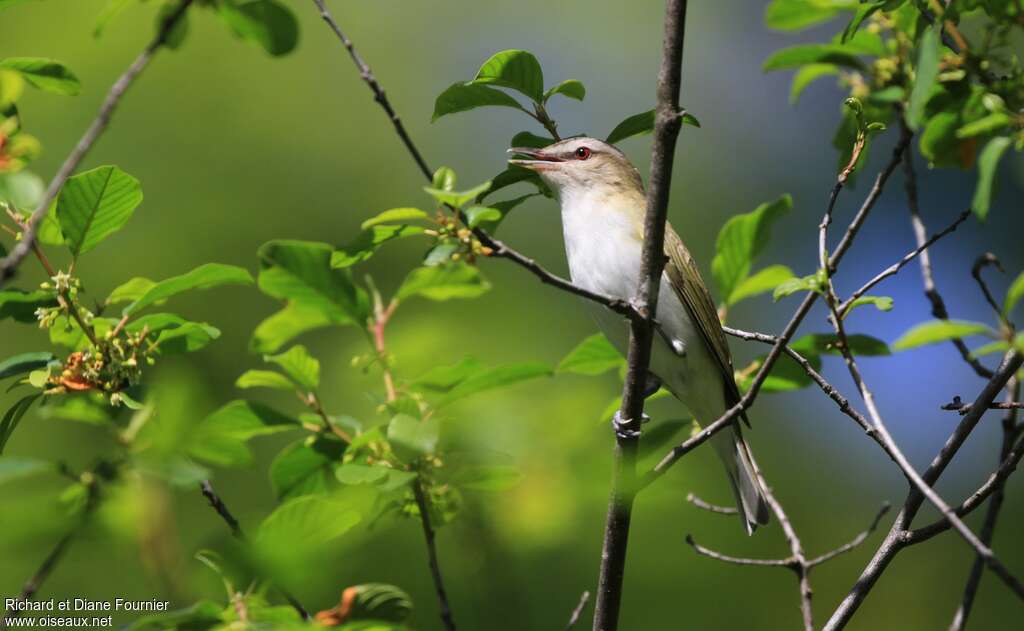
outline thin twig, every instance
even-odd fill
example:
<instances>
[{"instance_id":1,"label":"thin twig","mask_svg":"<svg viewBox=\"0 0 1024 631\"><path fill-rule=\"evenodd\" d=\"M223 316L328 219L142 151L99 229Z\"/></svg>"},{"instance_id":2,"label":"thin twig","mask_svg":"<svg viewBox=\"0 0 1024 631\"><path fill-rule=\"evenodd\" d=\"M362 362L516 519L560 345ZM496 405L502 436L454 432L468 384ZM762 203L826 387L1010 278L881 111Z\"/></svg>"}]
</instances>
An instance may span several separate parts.
<instances>
[{"instance_id":1,"label":"thin twig","mask_svg":"<svg viewBox=\"0 0 1024 631\"><path fill-rule=\"evenodd\" d=\"M204 480L200 482L200 491L215 511L228 526L232 536L245 543L247 538L239 522L230 511L226 504L214 489L210 480ZM276 588L295 611L305 620L311 620L308 612L290 592L282 587L278 586Z\"/></svg>"},{"instance_id":2,"label":"thin twig","mask_svg":"<svg viewBox=\"0 0 1024 631\"><path fill-rule=\"evenodd\" d=\"M154 38L112 86L101 106L98 114L78 143L68 156L47 188L39 205L28 219L28 224L21 240L0 263L0 288L12 276L23 259L32 251L40 224L65 183L71 176L108 125L114 111L127 90L138 76L147 66L157 50L163 45L194 0L181 0L176 9L167 15Z\"/></svg>"},{"instance_id":3,"label":"thin twig","mask_svg":"<svg viewBox=\"0 0 1024 631\"><path fill-rule=\"evenodd\" d=\"M984 570L984 559L977 557L972 565L961 602L950 625L950 631L962 631L971 612ZM980 535L981 540L987 545L991 545L1001 508L1003 504L1005 479L996 486L988 507ZM1003 418L1003 436L999 459L1000 463L1009 456L1017 435L1017 410L1011 407ZM1020 396L1020 382L1015 376L1007 386L1006 393L1006 403L1013 404Z\"/></svg>"},{"instance_id":4,"label":"thin twig","mask_svg":"<svg viewBox=\"0 0 1024 631\"><path fill-rule=\"evenodd\" d=\"M566 631L570 630L577 624L590 597L590 592L584 590L577 605L571 614L570 618L566 627Z\"/></svg>"},{"instance_id":5,"label":"thin twig","mask_svg":"<svg viewBox=\"0 0 1024 631\"><path fill-rule=\"evenodd\" d=\"M972 213L968 210L962 213L954 222L942 231L933 235L922 244L907 254L898 261L878 274L854 292L844 301L840 304L837 310L845 317L851 305L859 298L883 280L898 273L902 268L940 239L956 230Z\"/></svg>"},{"instance_id":6,"label":"thin twig","mask_svg":"<svg viewBox=\"0 0 1024 631\"><path fill-rule=\"evenodd\" d=\"M940 409L951 411L956 411L961 415L966 415L971 409L971 404L964 404L958 395L952 402L942 405ZM1016 401L1005 401L1003 402L994 402L988 405L988 409L993 410L1013 410L1024 409L1024 402Z\"/></svg>"},{"instance_id":7,"label":"thin twig","mask_svg":"<svg viewBox=\"0 0 1024 631\"><path fill-rule=\"evenodd\" d=\"M435 541L435 533L430 520L428 503L419 476L412 482L415 499L420 513L422 527L428 551L428 561L438 599L440 604L440 616L445 628L449 631L454 631L455 625L443 581Z\"/></svg>"},{"instance_id":8,"label":"thin twig","mask_svg":"<svg viewBox=\"0 0 1024 631\"><path fill-rule=\"evenodd\" d=\"M597 631L613 631L618 628L627 547L633 502L636 491L636 460L646 384L653 340L660 282L665 263L664 238L676 143L681 128L680 97L687 0L666 0L660 69L658 74L650 174L646 202L638 288L634 300L638 312L645 318L631 320L626 372L618 418L619 425L614 453L613 478L604 534L593 628Z\"/></svg>"},{"instance_id":9,"label":"thin twig","mask_svg":"<svg viewBox=\"0 0 1024 631\"><path fill-rule=\"evenodd\" d=\"M725 515L736 515L738 511L737 507L723 506L711 504L703 500L691 492L687 495L686 500L696 507L709 512Z\"/></svg>"},{"instance_id":10,"label":"thin twig","mask_svg":"<svg viewBox=\"0 0 1024 631\"><path fill-rule=\"evenodd\" d=\"M920 213L916 180L916 173L914 168L912 152L908 152L904 157L905 190L911 222L916 241L919 247L924 246L927 242L927 230ZM947 321L950 316L944 301L936 286L933 274L930 254L927 249L923 249L919 257L919 262L925 294L930 303L933 317ZM989 379L993 378L993 372L972 355L970 350L960 337L950 340L967 364L982 378ZM901 127L905 133L909 133L905 122L901 117Z\"/></svg>"},{"instance_id":11,"label":"thin twig","mask_svg":"<svg viewBox=\"0 0 1024 631\"><path fill-rule=\"evenodd\" d=\"M26 582L16 600L15 606L6 610L0 621L0 629L9 628L12 620L20 616L19 604L31 601L35 594L57 565L77 532L73 531L64 535L58 542L44 560L36 571Z\"/></svg>"},{"instance_id":12,"label":"thin twig","mask_svg":"<svg viewBox=\"0 0 1024 631\"><path fill-rule=\"evenodd\" d=\"M982 270L986 267L990 266L994 267L1001 272L1005 272L998 258L992 252L986 252L978 257L972 267L971 272L972 276L978 285L987 303L992 309L1001 322L1006 323L1006 319L1001 307L995 299L987 284L981 274Z\"/></svg>"},{"instance_id":13,"label":"thin twig","mask_svg":"<svg viewBox=\"0 0 1024 631\"><path fill-rule=\"evenodd\" d=\"M860 545L875 531L883 516L890 510L891 506L888 502L885 502L873 519L868 528L857 535L849 542L837 548L816 557L808 561L808 566L813 567L819 565L841 555L853 550Z\"/></svg>"},{"instance_id":14,"label":"thin twig","mask_svg":"<svg viewBox=\"0 0 1024 631\"><path fill-rule=\"evenodd\" d=\"M790 567L793 562L789 559L762 559L737 557L721 553L702 546L695 541L692 535L687 534L685 540L698 554L717 560L738 565L768 567Z\"/></svg>"}]
</instances>

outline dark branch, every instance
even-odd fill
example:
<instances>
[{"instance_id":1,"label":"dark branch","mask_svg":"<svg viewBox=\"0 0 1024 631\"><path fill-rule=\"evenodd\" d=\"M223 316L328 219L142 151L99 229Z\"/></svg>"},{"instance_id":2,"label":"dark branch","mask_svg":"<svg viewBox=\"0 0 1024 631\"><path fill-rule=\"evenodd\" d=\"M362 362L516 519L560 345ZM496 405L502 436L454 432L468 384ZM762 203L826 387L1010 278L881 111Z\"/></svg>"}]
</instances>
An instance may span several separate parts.
<instances>
[{"instance_id":1,"label":"dark branch","mask_svg":"<svg viewBox=\"0 0 1024 631\"><path fill-rule=\"evenodd\" d=\"M813 567L819 565L848 552L851 551L860 545L875 531L883 516L890 510L891 505L886 501L875 516L868 528L860 533L849 542L831 551L825 553L808 561L808 566Z\"/></svg>"},{"instance_id":2,"label":"dark branch","mask_svg":"<svg viewBox=\"0 0 1024 631\"><path fill-rule=\"evenodd\" d=\"M121 99L138 76L147 66L156 52L164 43L194 0L181 0L180 4L162 22L157 34L129 67L112 86L101 106L97 116L62 165L45 192L41 202L29 218L21 240L0 263L0 288L12 276L23 259L34 249L40 224L65 183L73 174L99 137L104 131Z\"/></svg>"},{"instance_id":3,"label":"dark branch","mask_svg":"<svg viewBox=\"0 0 1024 631\"><path fill-rule=\"evenodd\" d=\"M30 601L38 590L60 561L75 535L75 531L71 531L62 537L47 556L37 570L25 583L17 599L18 604ZM0 629L9 628L13 619L19 617L21 611L16 607L7 610L0 620Z\"/></svg>"},{"instance_id":4,"label":"dark branch","mask_svg":"<svg viewBox=\"0 0 1024 631\"><path fill-rule=\"evenodd\" d=\"M440 616L445 628L449 631L455 631L455 625L441 573L435 541L435 533L430 520L428 503L419 477L413 481L413 489L428 550L428 560L440 607Z\"/></svg>"},{"instance_id":5,"label":"dark branch","mask_svg":"<svg viewBox=\"0 0 1024 631\"><path fill-rule=\"evenodd\" d=\"M1001 321L1006 322L1002 309L991 292L981 273L985 267L992 266L1001 272L1005 273L999 260L992 252L986 252L978 257L972 267L971 273L984 296L986 301Z\"/></svg>"},{"instance_id":6,"label":"dark branch","mask_svg":"<svg viewBox=\"0 0 1024 631\"><path fill-rule=\"evenodd\" d=\"M953 402L942 405L940 409L951 411L956 411L961 415L966 415L971 409L971 405L963 403L959 396L955 396ZM1005 401L1003 402L994 402L988 405L988 409L1003 410L1013 410L1024 409L1024 403L1017 401Z\"/></svg>"}]
</instances>

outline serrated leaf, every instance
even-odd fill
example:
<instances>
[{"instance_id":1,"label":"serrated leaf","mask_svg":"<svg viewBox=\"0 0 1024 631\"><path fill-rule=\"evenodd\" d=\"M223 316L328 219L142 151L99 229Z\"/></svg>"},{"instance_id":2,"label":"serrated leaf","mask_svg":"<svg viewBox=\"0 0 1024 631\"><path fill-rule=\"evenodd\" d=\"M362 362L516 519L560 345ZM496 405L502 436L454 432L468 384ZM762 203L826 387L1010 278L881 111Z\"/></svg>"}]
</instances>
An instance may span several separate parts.
<instances>
[{"instance_id":1,"label":"serrated leaf","mask_svg":"<svg viewBox=\"0 0 1024 631\"><path fill-rule=\"evenodd\" d=\"M892 348L900 351L955 339L959 339L975 335L983 335L992 333L988 326L982 323L954 320L933 320L915 326L903 334L898 340L893 343Z\"/></svg>"},{"instance_id":2,"label":"serrated leaf","mask_svg":"<svg viewBox=\"0 0 1024 631\"><path fill-rule=\"evenodd\" d=\"M495 54L484 63L471 83L474 85L485 84L495 85L516 90L538 103L544 100L544 82L542 69L535 56L525 50L506 50Z\"/></svg>"},{"instance_id":3,"label":"serrated leaf","mask_svg":"<svg viewBox=\"0 0 1024 631\"><path fill-rule=\"evenodd\" d=\"M249 285L253 283L252 276L243 268L235 266L213 263L207 263L196 268L185 274L166 279L156 283L122 311L122 316L130 316L135 314L149 306L183 292L193 290L203 290L225 285Z\"/></svg>"},{"instance_id":4,"label":"serrated leaf","mask_svg":"<svg viewBox=\"0 0 1024 631\"><path fill-rule=\"evenodd\" d=\"M412 225L376 225L364 230L352 241L334 251L331 257L331 267L336 268L346 268L369 259L384 244L390 241L416 235L423 234L424 228Z\"/></svg>"},{"instance_id":5,"label":"serrated leaf","mask_svg":"<svg viewBox=\"0 0 1024 631\"><path fill-rule=\"evenodd\" d=\"M1012 283L1007 292L1004 302L1003 313L1007 316L1009 316L1018 302L1024 297L1024 272L1022 272Z\"/></svg>"},{"instance_id":6,"label":"serrated leaf","mask_svg":"<svg viewBox=\"0 0 1024 631\"><path fill-rule=\"evenodd\" d=\"M43 395L38 393L35 393L24 397L15 402L6 412L0 420L0 454L2 454L4 447L24 416L35 401Z\"/></svg>"},{"instance_id":7,"label":"serrated leaf","mask_svg":"<svg viewBox=\"0 0 1024 631\"><path fill-rule=\"evenodd\" d=\"M236 387L243 389L258 388L266 388L293 391L295 390L295 386L292 381L283 375L277 372L266 370L249 370L239 376L235 383Z\"/></svg>"},{"instance_id":8,"label":"serrated leaf","mask_svg":"<svg viewBox=\"0 0 1024 631\"><path fill-rule=\"evenodd\" d=\"M484 85L463 83L459 82L452 85L440 94L435 101L434 110L431 121L433 122L446 115L467 111L486 106L499 106L515 108L522 111L526 111L513 97L499 90Z\"/></svg>"},{"instance_id":9,"label":"serrated leaf","mask_svg":"<svg viewBox=\"0 0 1024 631\"><path fill-rule=\"evenodd\" d=\"M326 436L315 436L301 439L284 448L271 463L269 472L271 484L278 501L300 496L321 493L327 490L335 482L334 469L340 462L346 448L342 441Z\"/></svg>"},{"instance_id":10,"label":"serrated leaf","mask_svg":"<svg viewBox=\"0 0 1024 631\"><path fill-rule=\"evenodd\" d=\"M245 401L234 401L225 405L207 417L195 427L191 435L188 449L189 454L197 458L217 465L228 466L246 465L252 462L252 456L245 442L254 437L281 432L302 427L297 420L282 414L263 404Z\"/></svg>"},{"instance_id":11,"label":"serrated leaf","mask_svg":"<svg viewBox=\"0 0 1024 631\"><path fill-rule=\"evenodd\" d=\"M555 373L572 373L591 376L602 374L610 370L619 368L626 362L622 356L607 339L603 334L599 333L587 337L563 358L556 368Z\"/></svg>"},{"instance_id":12,"label":"serrated leaf","mask_svg":"<svg viewBox=\"0 0 1024 631\"><path fill-rule=\"evenodd\" d=\"M982 150L978 159L978 176L972 203L972 210L979 219L984 220L989 212L994 186L995 179L1000 159L1012 142L1010 137L996 137L989 141Z\"/></svg>"},{"instance_id":13,"label":"serrated leaf","mask_svg":"<svg viewBox=\"0 0 1024 631\"><path fill-rule=\"evenodd\" d=\"M275 0L252 0L244 3L228 2L221 2L217 4L219 15L239 38L259 45L271 56L280 56L291 52L297 45L299 36L298 23L294 14L289 8Z\"/></svg>"},{"instance_id":14,"label":"serrated leaf","mask_svg":"<svg viewBox=\"0 0 1024 631\"><path fill-rule=\"evenodd\" d=\"M57 471L57 467L52 463L47 461L30 458L6 457L0 459L0 484L44 473Z\"/></svg>"},{"instance_id":15,"label":"serrated leaf","mask_svg":"<svg viewBox=\"0 0 1024 631\"><path fill-rule=\"evenodd\" d=\"M56 357L53 353L47 352L30 352L12 356L0 362L0 379L26 374L32 371L46 367L50 362L57 361Z\"/></svg>"},{"instance_id":16,"label":"serrated leaf","mask_svg":"<svg viewBox=\"0 0 1024 631\"><path fill-rule=\"evenodd\" d=\"M941 54L941 43L937 27L931 24L925 30L919 41L919 48L917 60L915 67L915 77L908 104L906 120L909 127L916 131L922 122L926 103L931 95L938 77Z\"/></svg>"},{"instance_id":17,"label":"serrated leaf","mask_svg":"<svg viewBox=\"0 0 1024 631\"><path fill-rule=\"evenodd\" d=\"M424 190L434 198L438 203L445 204L458 208L486 193L491 186L491 182L488 181L465 191L451 191L429 187L424 187Z\"/></svg>"},{"instance_id":18,"label":"serrated leaf","mask_svg":"<svg viewBox=\"0 0 1024 631\"><path fill-rule=\"evenodd\" d=\"M371 227L379 224L417 220L424 220L429 219L429 215L421 209L408 207L403 207L386 210L371 218L366 220L361 224L361 228L365 230Z\"/></svg>"},{"instance_id":19,"label":"serrated leaf","mask_svg":"<svg viewBox=\"0 0 1024 631\"><path fill-rule=\"evenodd\" d=\"M559 94L579 101L583 101L587 92L582 82L575 80L567 80L546 91L543 96L544 103L553 96Z\"/></svg>"},{"instance_id":20,"label":"serrated leaf","mask_svg":"<svg viewBox=\"0 0 1024 631\"><path fill-rule=\"evenodd\" d=\"M108 236L122 228L128 221L143 198L139 181L115 166L102 166L69 178L62 189L57 200L56 215L67 245L75 258L92 249Z\"/></svg>"},{"instance_id":21,"label":"serrated leaf","mask_svg":"<svg viewBox=\"0 0 1024 631\"><path fill-rule=\"evenodd\" d=\"M810 64L821 64L826 63L858 70L864 70L865 66L858 57L858 53L847 46L842 44L805 44L782 49L774 53L763 63L762 68L765 72L797 68Z\"/></svg>"},{"instance_id":22,"label":"serrated leaf","mask_svg":"<svg viewBox=\"0 0 1024 631\"><path fill-rule=\"evenodd\" d=\"M754 260L768 242L772 225L776 220L792 208L792 198L787 194L772 202L763 203L752 212L735 216L729 219L719 232L716 242L716 254L712 261L712 273L720 293L724 298L727 305L733 302L732 295L738 286L747 276Z\"/></svg>"},{"instance_id":23,"label":"serrated leaf","mask_svg":"<svg viewBox=\"0 0 1024 631\"><path fill-rule=\"evenodd\" d=\"M794 75L791 85L789 96L789 100L791 104L796 104L803 91L814 81L822 77L838 75L839 71L838 67L834 64L824 63L813 63L801 67Z\"/></svg>"},{"instance_id":24,"label":"serrated leaf","mask_svg":"<svg viewBox=\"0 0 1024 631\"><path fill-rule=\"evenodd\" d=\"M405 279L395 296L396 300L404 300L417 295L433 300L442 301L454 298L475 298L490 290L490 285L480 274L477 268L464 263L454 262L432 267L422 267L414 269Z\"/></svg>"},{"instance_id":25,"label":"serrated leaf","mask_svg":"<svg viewBox=\"0 0 1024 631\"><path fill-rule=\"evenodd\" d=\"M0 60L0 69L7 69L18 73L31 85L45 91L61 95L75 95L79 94L81 86L80 82L73 72L63 64L52 59L29 57L15 57Z\"/></svg>"},{"instance_id":26,"label":"serrated leaf","mask_svg":"<svg viewBox=\"0 0 1024 631\"><path fill-rule=\"evenodd\" d=\"M308 391L314 390L319 386L320 370L320 363L316 358L310 355L305 347L301 345L297 345L280 354L264 357L264 361L276 364L296 383Z\"/></svg>"},{"instance_id":27,"label":"serrated leaf","mask_svg":"<svg viewBox=\"0 0 1024 631\"><path fill-rule=\"evenodd\" d=\"M736 285L728 299L727 305L733 305L746 298L771 291L794 275L786 265L771 265L743 279Z\"/></svg>"},{"instance_id":28,"label":"serrated leaf","mask_svg":"<svg viewBox=\"0 0 1024 631\"><path fill-rule=\"evenodd\" d=\"M421 420L405 414L400 414L393 417L388 426L387 437L396 455L405 462L412 462L421 457L434 453L440 436L440 423L436 415L425 420Z\"/></svg>"},{"instance_id":29,"label":"serrated leaf","mask_svg":"<svg viewBox=\"0 0 1024 631\"><path fill-rule=\"evenodd\" d=\"M258 287L265 293L276 298L285 299L304 306L321 310L330 322L364 322L369 313L369 301L365 291L355 286L347 270L331 268L333 248L323 243L296 241L272 241L260 247L261 268L258 279Z\"/></svg>"}]
</instances>

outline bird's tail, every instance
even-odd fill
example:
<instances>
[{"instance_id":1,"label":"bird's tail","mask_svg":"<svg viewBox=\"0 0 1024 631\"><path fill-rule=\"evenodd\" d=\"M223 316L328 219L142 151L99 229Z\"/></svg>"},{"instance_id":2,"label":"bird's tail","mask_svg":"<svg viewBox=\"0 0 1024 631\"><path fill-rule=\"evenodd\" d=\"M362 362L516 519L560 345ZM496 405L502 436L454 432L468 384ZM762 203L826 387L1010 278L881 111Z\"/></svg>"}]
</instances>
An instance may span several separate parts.
<instances>
[{"instance_id":1,"label":"bird's tail","mask_svg":"<svg viewBox=\"0 0 1024 631\"><path fill-rule=\"evenodd\" d=\"M752 535L757 526L767 524L769 519L769 508L764 489L757 474L748 446L744 440L738 422L731 432L727 430L720 432L711 439L716 449L722 459L728 474L735 497L738 511L747 534Z\"/></svg>"}]
</instances>

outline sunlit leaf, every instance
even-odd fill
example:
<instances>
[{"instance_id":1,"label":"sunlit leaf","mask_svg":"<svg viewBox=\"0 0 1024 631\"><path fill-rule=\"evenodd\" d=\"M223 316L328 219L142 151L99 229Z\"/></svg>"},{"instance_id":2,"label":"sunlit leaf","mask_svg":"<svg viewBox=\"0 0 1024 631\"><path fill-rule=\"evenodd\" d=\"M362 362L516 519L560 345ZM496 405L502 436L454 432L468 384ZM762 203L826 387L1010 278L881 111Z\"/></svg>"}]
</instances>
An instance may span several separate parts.
<instances>
[{"instance_id":1,"label":"sunlit leaf","mask_svg":"<svg viewBox=\"0 0 1024 631\"><path fill-rule=\"evenodd\" d=\"M446 115L466 111L485 106L499 106L510 107L524 111L523 107L511 96L499 90L484 85L460 83L452 85L439 95L436 100L432 117L432 122Z\"/></svg>"},{"instance_id":2,"label":"sunlit leaf","mask_svg":"<svg viewBox=\"0 0 1024 631\"><path fill-rule=\"evenodd\" d=\"M364 221L361 225L363 230L379 224L392 223L399 223L414 220L424 220L429 219L429 215L424 211L417 208L405 207L386 210L371 218Z\"/></svg>"},{"instance_id":3,"label":"sunlit leaf","mask_svg":"<svg viewBox=\"0 0 1024 631\"><path fill-rule=\"evenodd\" d=\"M272 462L269 473L271 483L275 496L280 500L327 491L331 484L335 484L334 469L340 462L346 448L345 442L326 436L316 436L302 439L284 448Z\"/></svg>"},{"instance_id":4,"label":"sunlit leaf","mask_svg":"<svg viewBox=\"0 0 1024 631\"><path fill-rule=\"evenodd\" d=\"M838 345L838 336L834 334L808 334L791 343L790 347L805 357L820 354L830 354L841 355ZM847 341L852 354L862 356L886 356L891 354L889 347L884 341L868 335L858 334L847 335Z\"/></svg>"},{"instance_id":5,"label":"sunlit leaf","mask_svg":"<svg viewBox=\"0 0 1024 631\"><path fill-rule=\"evenodd\" d=\"M320 372L320 363L316 358L310 355L305 347L301 345L297 345L280 354L265 356L264 361L276 364L297 384L307 390L314 390L319 386Z\"/></svg>"},{"instance_id":6,"label":"sunlit leaf","mask_svg":"<svg viewBox=\"0 0 1024 631\"><path fill-rule=\"evenodd\" d=\"M557 366L556 373L573 373L585 375L598 375L613 369L621 367L625 361L621 354L611 344L603 334L598 333L587 337L574 348Z\"/></svg>"},{"instance_id":7,"label":"sunlit leaf","mask_svg":"<svg viewBox=\"0 0 1024 631\"><path fill-rule=\"evenodd\" d=\"M470 206L465 212L467 223L472 229L483 223L489 222L492 223L500 221L503 217L502 212L495 208L480 206Z\"/></svg>"},{"instance_id":8,"label":"sunlit leaf","mask_svg":"<svg viewBox=\"0 0 1024 631\"><path fill-rule=\"evenodd\" d=\"M362 323L369 314L369 302L365 291L355 286L347 270L331 268L331 261L334 248L324 243L297 241L272 241L260 247L261 268L257 284L263 292L276 298L286 299L300 305L321 310L329 321L338 322L345 320Z\"/></svg>"},{"instance_id":9,"label":"sunlit leaf","mask_svg":"<svg viewBox=\"0 0 1024 631\"><path fill-rule=\"evenodd\" d=\"M779 285L793 276L792 270L783 265L771 265L743 279L736 285L728 299L728 304L733 305L746 298L763 293L772 291Z\"/></svg>"},{"instance_id":10,"label":"sunlit leaf","mask_svg":"<svg viewBox=\"0 0 1024 631\"><path fill-rule=\"evenodd\" d=\"M257 546L271 550L292 547L308 551L344 534L361 521L360 513L350 506L336 499L312 495L307 495L288 500L277 508L260 524L255 539Z\"/></svg>"},{"instance_id":11,"label":"sunlit leaf","mask_svg":"<svg viewBox=\"0 0 1024 631\"><path fill-rule=\"evenodd\" d=\"M841 44L804 44L782 49L772 54L762 65L763 71L770 71L790 69L811 64L821 64L826 63L851 68L857 70L864 70L864 63L859 59L858 54L845 45Z\"/></svg>"},{"instance_id":12,"label":"sunlit leaf","mask_svg":"<svg viewBox=\"0 0 1024 631\"><path fill-rule=\"evenodd\" d=\"M387 437L396 455L406 462L411 462L423 456L432 454L436 449L440 432L440 424L437 417L433 416L425 420L421 420L404 414L400 414L393 417L388 426Z\"/></svg>"},{"instance_id":13,"label":"sunlit leaf","mask_svg":"<svg viewBox=\"0 0 1024 631\"><path fill-rule=\"evenodd\" d=\"M994 341L983 345L973 350L970 354L971 357L976 358L988 355L996 352L1005 353L1010 347L1010 343L1001 340L999 341Z\"/></svg>"},{"instance_id":14,"label":"sunlit leaf","mask_svg":"<svg viewBox=\"0 0 1024 631\"><path fill-rule=\"evenodd\" d=\"M297 19L289 8L276 0L252 0L239 3L233 0L217 3L219 14L237 36L244 40L252 42L260 46L272 56L280 56L291 52L297 45L299 34Z\"/></svg>"},{"instance_id":15,"label":"sunlit leaf","mask_svg":"<svg viewBox=\"0 0 1024 631\"><path fill-rule=\"evenodd\" d=\"M1011 118L1006 112L993 112L984 117L969 123L957 130L956 135L959 138L967 138L1000 131L1010 126L1012 122Z\"/></svg>"},{"instance_id":16,"label":"sunlit leaf","mask_svg":"<svg viewBox=\"0 0 1024 631\"><path fill-rule=\"evenodd\" d=\"M923 120L925 105L932 92L938 77L941 54L941 44L938 29L934 24L926 28L920 40L917 62L915 69L915 77L907 109L906 120L911 129L917 130Z\"/></svg>"},{"instance_id":17,"label":"sunlit leaf","mask_svg":"<svg viewBox=\"0 0 1024 631\"><path fill-rule=\"evenodd\" d=\"M513 364L484 369L469 376L461 381L450 390L436 403L436 407L442 407L473 394L518 383L536 378L549 376L553 374L551 367L539 362L527 362L519 364Z\"/></svg>"},{"instance_id":18,"label":"sunlit leaf","mask_svg":"<svg viewBox=\"0 0 1024 631\"><path fill-rule=\"evenodd\" d=\"M317 307L289 302L283 309L263 320L255 329L249 343L250 351L257 353L273 353L297 336L309 331L335 324L349 324L353 321L345 314L338 312L326 313Z\"/></svg>"},{"instance_id":19,"label":"sunlit leaf","mask_svg":"<svg viewBox=\"0 0 1024 631\"><path fill-rule=\"evenodd\" d=\"M226 466L237 466L251 463L252 456L245 442L254 437L300 428L298 421L259 403L243 401L233 401L222 407L207 417L195 427L190 436L189 453L196 458L215 464Z\"/></svg>"},{"instance_id":20,"label":"sunlit leaf","mask_svg":"<svg viewBox=\"0 0 1024 631\"><path fill-rule=\"evenodd\" d=\"M772 202L763 203L752 212L738 215L729 219L719 232L716 242L716 254L712 261L712 273L721 295L728 305L736 301L731 297L738 286L747 276L754 260L767 244L772 226L776 220L792 208L792 198L787 194Z\"/></svg>"},{"instance_id":21,"label":"sunlit leaf","mask_svg":"<svg viewBox=\"0 0 1024 631\"><path fill-rule=\"evenodd\" d=\"M559 94L580 101L584 100L586 93L584 85L579 80L567 80L546 91L543 96L544 103L553 96Z\"/></svg>"},{"instance_id":22,"label":"sunlit leaf","mask_svg":"<svg viewBox=\"0 0 1024 631\"><path fill-rule=\"evenodd\" d=\"M5 69L17 72L30 84L45 91L62 95L79 95L81 85L74 73L60 62L51 59L30 57L13 57L11 58L0 59L0 69Z\"/></svg>"},{"instance_id":23,"label":"sunlit leaf","mask_svg":"<svg viewBox=\"0 0 1024 631\"><path fill-rule=\"evenodd\" d=\"M865 305L874 305L880 311L886 312L892 310L894 303L893 298L886 296L877 296L868 295L857 298L852 302L843 315L844 318L857 307Z\"/></svg>"},{"instance_id":24,"label":"sunlit leaf","mask_svg":"<svg viewBox=\"0 0 1024 631\"><path fill-rule=\"evenodd\" d=\"M140 298L157 283L147 278L139 277L135 277L115 288L109 295L106 300L107 305L117 304L123 302L134 302Z\"/></svg>"},{"instance_id":25,"label":"sunlit leaf","mask_svg":"<svg viewBox=\"0 0 1024 631\"><path fill-rule=\"evenodd\" d=\"M465 204L477 198L486 192L491 186L491 182L488 181L465 191L451 191L429 187L424 187L424 190L442 204L446 204L456 208L460 208Z\"/></svg>"},{"instance_id":26,"label":"sunlit leaf","mask_svg":"<svg viewBox=\"0 0 1024 631\"><path fill-rule=\"evenodd\" d=\"M462 263L449 263L444 265L416 268L408 275L395 296L399 300L404 300L415 295L440 301L456 298L475 298L490 290L490 285L480 274L478 268Z\"/></svg>"},{"instance_id":27,"label":"sunlit leaf","mask_svg":"<svg viewBox=\"0 0 1024 631\"><path fill-rule=\"evenodd\" d=\"M921 346L977 335L991 334L989 327L981 323L953 320L933 320L915 326L902 335L899 339L892 344L893 349L902 351Z\"/></svg>"},{"instance_id":28,"label":"sunlit leaf","mask_svg":"<svg viewBox=\"0 0 1024 631\"><path fill-rule=\"evenodd\" d=\"M122 228L131 217L143 197L139 181L115 166L103 166L72 177L64 184L57 201L56 215L67 244L75 258L90 250L108 236Z\"/></svg>"},{"instance_id":29,"label":"sunlit leaf","mask_svg":"<svg viewBox=\"0 0 1024 631\"><path fill-rule=\"evenodd\" d=\"M247 270L240 267L214 263L207 263L196 268L185 274L157 282L123 310L122 314L128 316L133 315L151 305L183 292L193 290L203 290L225 285L248 285L253 283L253 279Z\"/></svg>"},{"instance_id":30,"label":"sunlit leaf","mask_svg":"<svg viewBox=\"0 0 1024 631\"><path fill-rule=\"evenodd\" d=\"M390 241L416 235L423 234L424 228L412 225L374 225L364 230L352 241L336 249L331 256L331 266L335 268L346 268L369 259L379 247Z\"/></svg>"},{"instance_id":31,"label":"sunlit leaf","mask_svg":"<svg viewBox=\"0 0 1024 631\"><path fill-rule=\"evenodd\" d=\"M536 102L542 102L544 98L544 82L542 69L536 58L531 53L521 50L507 50L495 54L484 63L471 84L490 84L513 89L522 93Z\"/></svg>"},{"instance_id":32,"label":"sunlit leaf","mask_svg":"<svg viewBox=\"0 0 1024 631\"><path fill-rule=\"evenodd\" d=\"M295 390L295 386L292 381L283 375L277 372L265 370L249 370L239 376L235 383L236 387L243 389L258 388L266 388L293 391Z\"/></svg>"},{"instance_id":33,"label":"sunlit leaf","mask_svg":"<svg viewBox=\"0 0 1024 631\"><path fill-rule=\"evenodd\" d=\"M773 292L773 300L777 301L782 298L786 297L798 292L807 291L822 292L823 276L821 273L816 273L799 278L792 278L778 285Z\"/></svg>"},{"instance_id":34,"label":"sunlit leaf","mask_svg":"<svg viewBox=\"0 0 1024 631\"><path fill-rule=\"evenodd\" d=\"M791 104L795 104L804 90L814 81L825 76L833 76L839 74L839 69L835 64L823 63L813 63L801 67L794 75L791 85L789 99Z\"/></svg>"},{"instance_id":35,"label":"sunlit leaf","mask_svg":"<svg viewBox=\"0 0 1024 631\"><path fill-rule=\"evenodd\" d=\"M989 141L981 151L978 161L978 177L972 202L972 209L979 219L984 220L989 212L997 169L1000 159L1012 142L1010 137L997 137Z\"/></svg>"},{"instance_id":36,"label":"sunlit leaf","mask_svg":"<svg viewBox=\"0 0 1024 631\"><path fill-rule=\"evenodd\" d=\"M857 0L771 0L765 11L765 25L773 29L791 31L799 30L833 19L844 9L853 9L857 7Z\"/></svg>"},{"instance_id":37,"label":"sunlit leaf","mask_svg":"<svg viewBox=\"0 0 1024 631\"><path fill-rule=\"evenodd\" d=\"M1009 316L1018 302L1024 297L1024 272L1021 272L1013 282L1007 292L1004 303L1003 312L1005 315Z\"/></svg>"}]
</instances>

